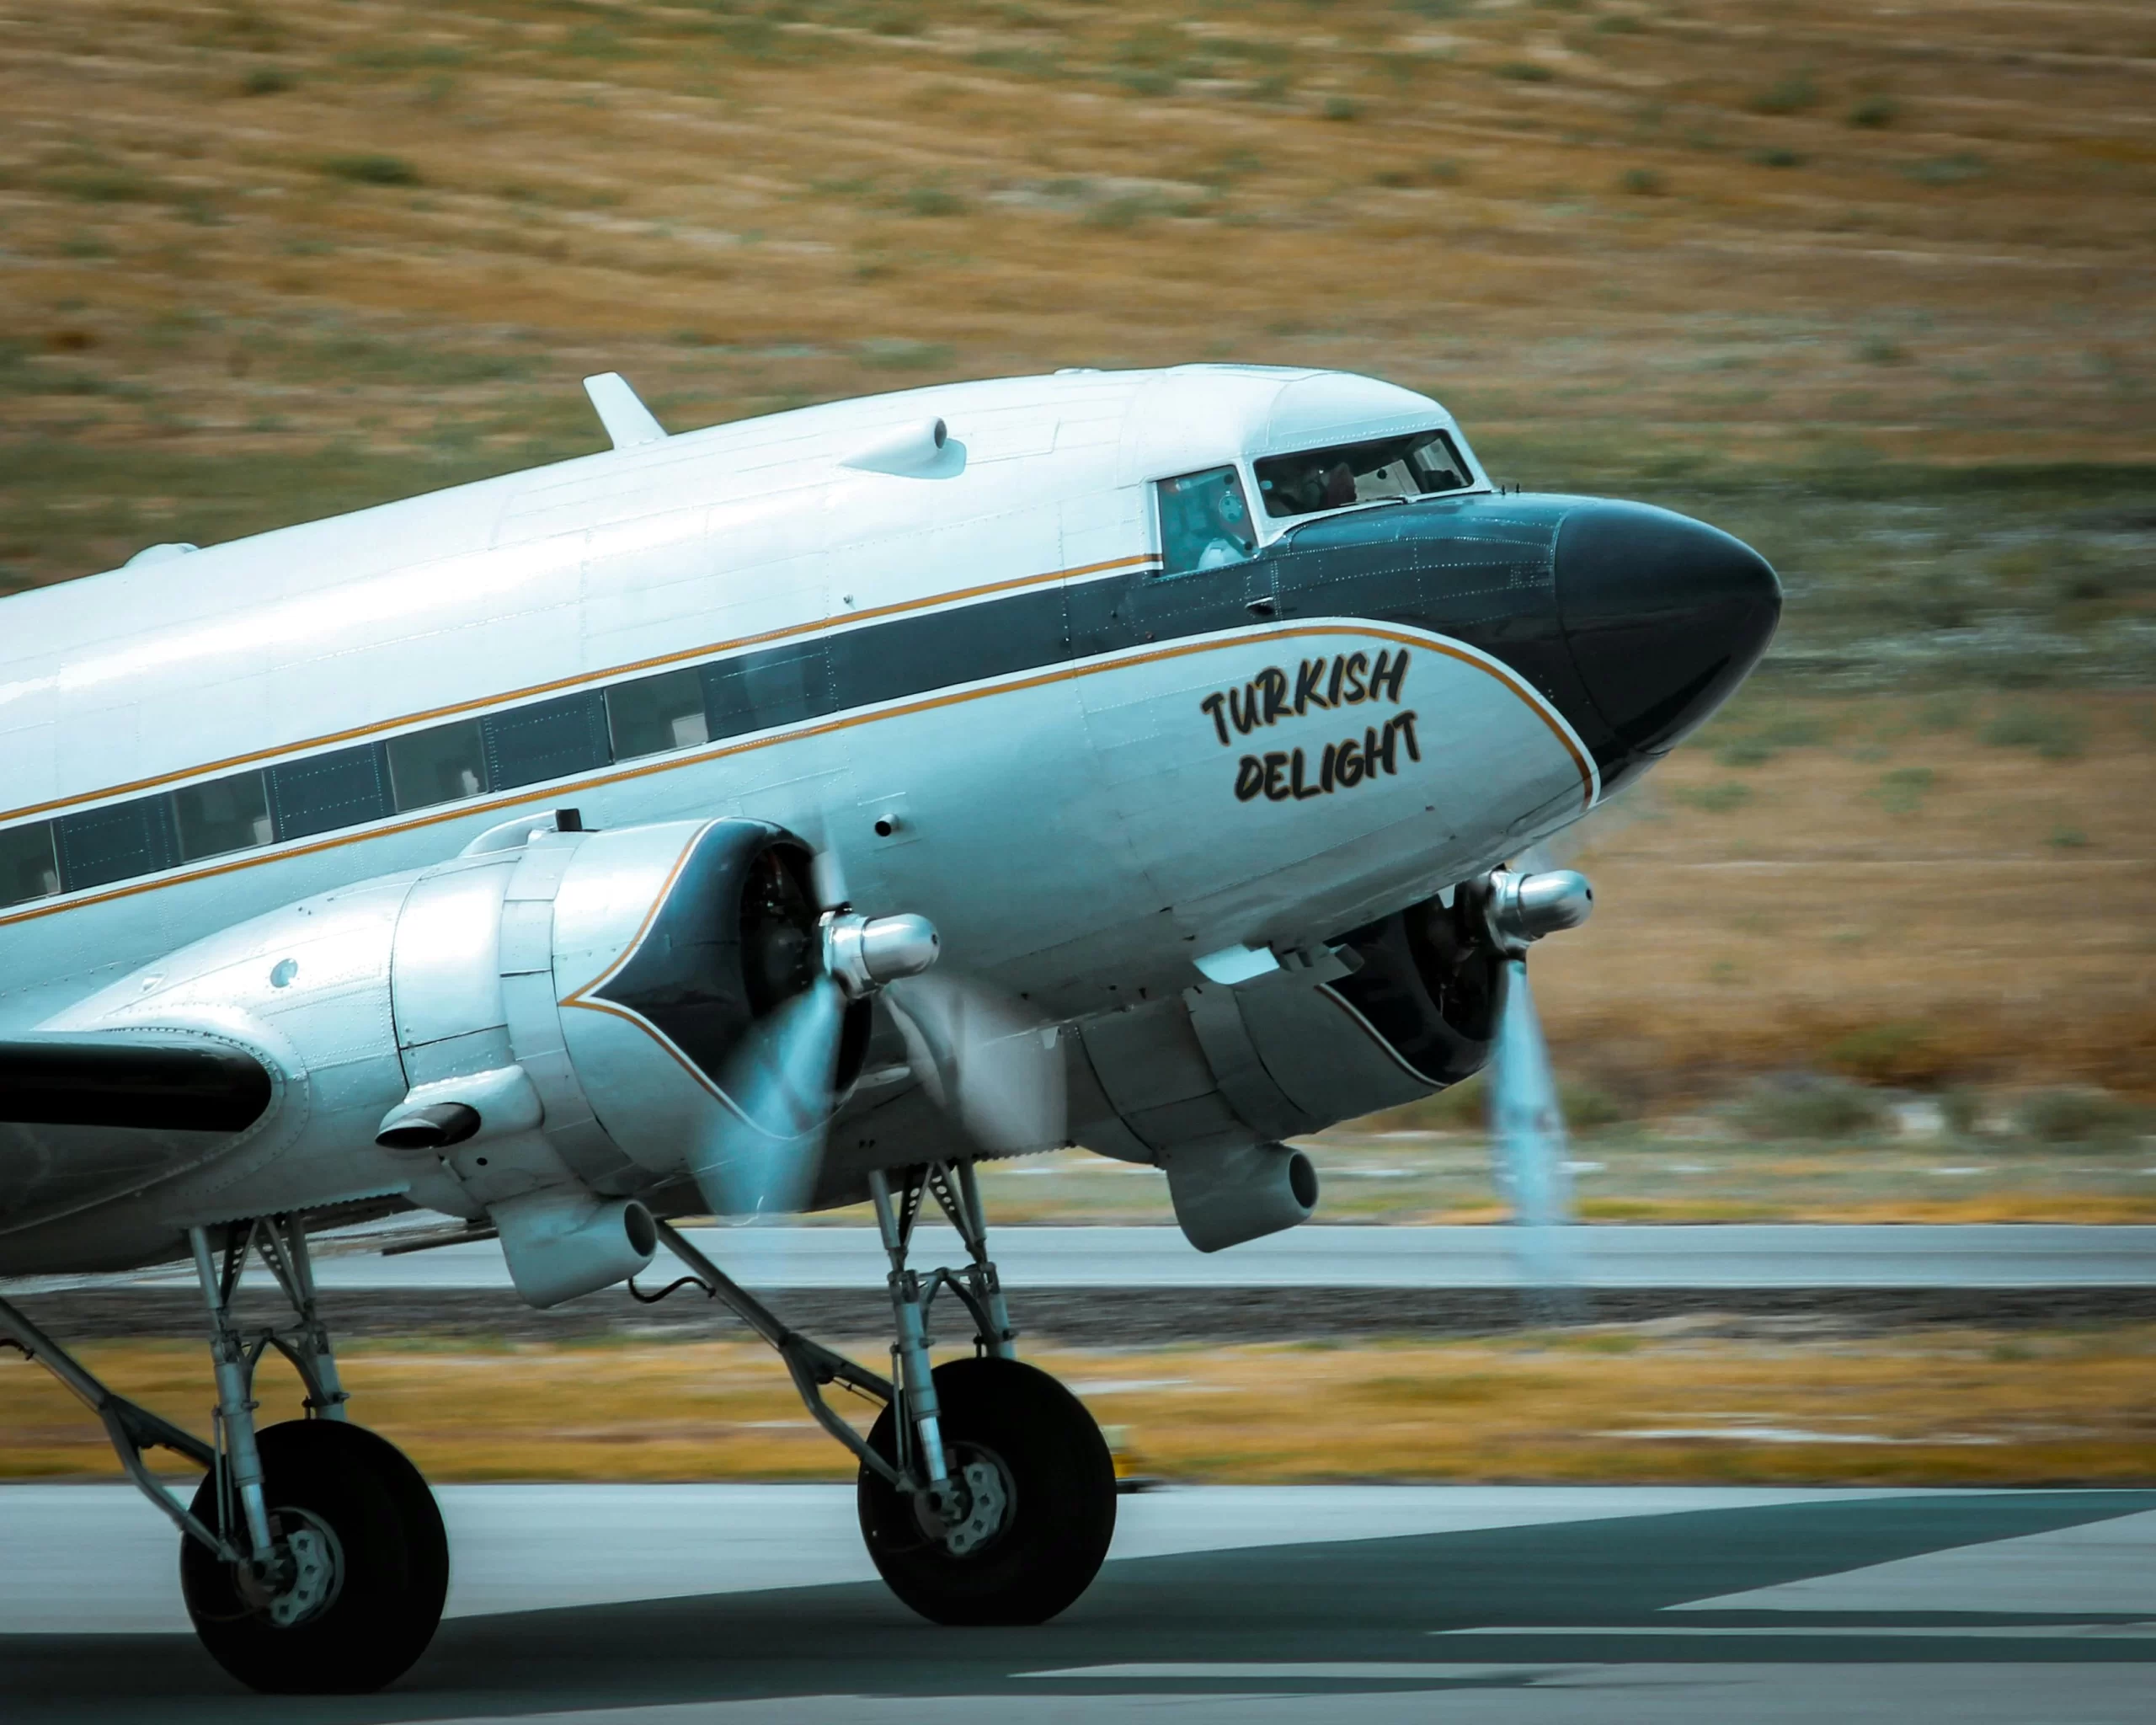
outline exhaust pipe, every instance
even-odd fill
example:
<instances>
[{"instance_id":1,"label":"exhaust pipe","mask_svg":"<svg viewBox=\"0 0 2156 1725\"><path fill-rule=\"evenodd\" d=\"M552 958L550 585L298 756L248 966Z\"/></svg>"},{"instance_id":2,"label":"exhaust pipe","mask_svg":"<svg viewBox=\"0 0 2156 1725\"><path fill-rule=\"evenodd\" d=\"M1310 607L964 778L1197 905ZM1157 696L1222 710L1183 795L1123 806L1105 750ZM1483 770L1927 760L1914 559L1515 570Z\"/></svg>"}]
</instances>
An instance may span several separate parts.
<instances>
[{"instance_id":1,"label":"exhaust pipe","mask_svg":"<svg viewBox=\"0 0 2156 1725\"><path fill-rule=\"evenodd\" d=\"M527 1305L542 1310L623 1281L648 1266L658 1245L656 1222L647 1208L636 1199L603 1200L579 1188L543 1191L500 1202L488 1207L514 1284Z\"/></svg>"},{"instance_id":2,"label":"exhaust pipe","mask_svg":"<svg viewBox=\"0 0 2156 1725\"><path fill-rule=\"evenodd\" d=\"M1199 1146L1171 1150L1164 1157L1174 1212L1185 1236L1201 1252L1210 1252L1299 1225L1312 1215L1319 1197L1319 1177L1308 1155L1277 1143Z\"/></svg>"}]
</instances>

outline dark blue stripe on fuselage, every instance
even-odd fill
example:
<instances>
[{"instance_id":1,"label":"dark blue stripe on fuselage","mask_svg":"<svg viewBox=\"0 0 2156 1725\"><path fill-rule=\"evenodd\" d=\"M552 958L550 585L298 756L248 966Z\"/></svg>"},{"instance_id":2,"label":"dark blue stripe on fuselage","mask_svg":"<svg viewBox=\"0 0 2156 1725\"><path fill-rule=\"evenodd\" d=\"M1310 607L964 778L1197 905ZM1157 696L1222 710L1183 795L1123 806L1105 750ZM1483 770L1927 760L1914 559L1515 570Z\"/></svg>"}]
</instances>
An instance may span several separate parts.
<instances>
[{"instance_id":1,"label":"dark blue stripe on fuselage","mask_svg":"<svg viewBox=\"0 0 2156 1725\"><path fill-rule=\"evenodd\" d=\"M523 704L436 729L472 733L455 760L471 767L470 798L602 768L622 758L609 739L609 703L641 692L648 712L683 698L705 734L676 747L782 728L846 711L1161 644L1299 619L1348 618L1411 627L1463 641L1513 668L1558 709L1594 756L1606 790L1644 764L1645 756L1613 733L1582 689L1561 628L1553 554L1559 526L1581 499L1477 496L1405 504L1310 522L1244 563L1171 575L1150 567L1053 584L727 655L695 667ZM259 845L366 825L414 808L442 806L438 787L408 797L384 764L400 747L419 753L431 732L414 731L389 740L323 751L259 770L273 830ZM178 867L167 791L36 826L50 834L61 893ZM25 900L19 889L0 892L0 904Z\"/></svg>"}]
</instances>

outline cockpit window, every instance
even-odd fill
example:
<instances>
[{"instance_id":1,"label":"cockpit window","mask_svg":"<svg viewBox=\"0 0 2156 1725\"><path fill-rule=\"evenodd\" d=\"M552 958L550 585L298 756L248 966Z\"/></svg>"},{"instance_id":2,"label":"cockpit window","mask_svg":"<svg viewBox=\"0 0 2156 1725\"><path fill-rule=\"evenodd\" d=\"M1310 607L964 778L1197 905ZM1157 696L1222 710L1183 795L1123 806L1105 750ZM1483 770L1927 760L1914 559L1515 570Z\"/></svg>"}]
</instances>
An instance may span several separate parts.
<instances>
[{"instance_id":1,"label":"cockpit window","mask_svg":"<svg viewBox=\"0 0 2156 1725\"><path fill-rule=\"evenodd\" d=\"M1255 554L1256 535L1241 479L1235 467L1225 467L1161 482L1158 487L1165 576L1239 563Z\"/></svg>"},{"instance_id":2,"label":"cockpit window","mask_svg":"<svg viewBox=\"0 0 2156 1725\"><path fill-rule=\"evenodd\" d=\"M1254 464L1267 514L1276 518L1303 515L1390 498L1409 498L1464 489L1474 483L1467 465L1445 431L1432 430L1393 438L1262 459Z\"/></svg>"}]
</instances>

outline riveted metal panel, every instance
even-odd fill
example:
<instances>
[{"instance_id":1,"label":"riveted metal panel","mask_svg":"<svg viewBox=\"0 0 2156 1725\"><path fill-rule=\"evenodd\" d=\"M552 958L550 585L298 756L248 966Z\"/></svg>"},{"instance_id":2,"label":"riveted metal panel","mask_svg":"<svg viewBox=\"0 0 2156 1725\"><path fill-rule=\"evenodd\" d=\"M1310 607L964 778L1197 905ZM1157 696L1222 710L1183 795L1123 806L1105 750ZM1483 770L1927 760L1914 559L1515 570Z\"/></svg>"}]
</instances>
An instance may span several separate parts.
<instances>
[{"instance_id":1,"label":"riveted metal panel","mask_svg":"<svg viewBox=\"0 0 2156 1725\"><path fill-rule=\"evenodd\" d=\"M498 967L499 930L508 867L454 867L419 879L408 896L398 923L392 966L392 993L398 1041L405 1049L504 1025Z\"/></svg>"},{"instance_id":2,"label":"riveted metal panel","mask_svg":"<svg viewBox=\"0 0 2156 1725\"><path fill-rule=\"evenodd\" d=\"M1279 1140L1318 1129L1330 1123L1296 1106L1266 1068L1251 1039L1237 1002L1238 991L1217 985L1187 989L1183 999L1197 1039L1223 1093L1238 1116L1264 1138Z\"/></svg>"},{"instance_id":3,"label":"riveted metal panel","mask_svg":"<svg viewBox=\"0 0 2156 1725\"><path fill-rule=\"evenodd\" d=\"M1155 1002L1138 1009L1107 1014L1087 1022L1081 1031L1104 1092L1118 1114L1126 1119L1150 1109L1212 1093L1217 1084L1179 1000Z\"/></svg>"}]
</instances>

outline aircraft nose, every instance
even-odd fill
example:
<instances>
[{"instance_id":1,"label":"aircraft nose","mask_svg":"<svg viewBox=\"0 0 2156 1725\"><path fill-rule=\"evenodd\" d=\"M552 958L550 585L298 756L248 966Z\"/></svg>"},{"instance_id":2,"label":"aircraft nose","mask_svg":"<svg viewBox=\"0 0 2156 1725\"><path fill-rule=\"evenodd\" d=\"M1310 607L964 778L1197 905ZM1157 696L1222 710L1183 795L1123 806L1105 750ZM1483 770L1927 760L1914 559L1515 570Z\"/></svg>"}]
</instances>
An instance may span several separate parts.
<instances>
[{"instance_id":1,"label":"aircraft nose","mask_svg":"<svg viewBox=\"0 0 2156 1725\"><path fill-rule=\"evenodd\" d=\"M1782 590L1773 569L1758 553L1731 535L1673 512L1635 503L1596 503L1569 513L1561 525L1555 548L1556 587L1567 645L1590 700L1630 755L1659 755L1705 718L1734 689L1764 651L1780 617Z\"/></svg>"}]
</instances>

